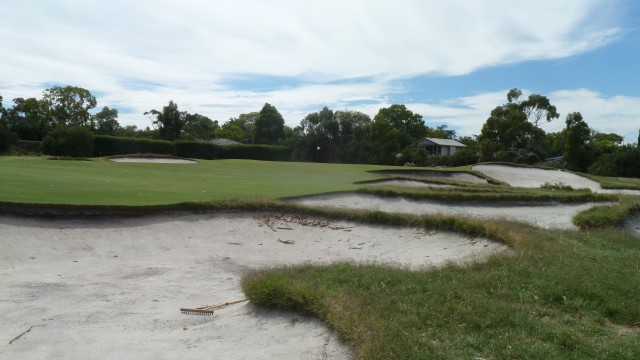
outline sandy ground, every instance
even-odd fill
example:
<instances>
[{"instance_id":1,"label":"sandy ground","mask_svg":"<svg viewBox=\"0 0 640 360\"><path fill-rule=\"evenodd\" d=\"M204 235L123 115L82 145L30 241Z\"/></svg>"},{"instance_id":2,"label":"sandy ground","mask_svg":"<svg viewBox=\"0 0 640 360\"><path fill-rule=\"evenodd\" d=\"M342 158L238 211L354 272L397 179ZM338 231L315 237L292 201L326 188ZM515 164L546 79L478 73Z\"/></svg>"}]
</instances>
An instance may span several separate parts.
<instances>
[{"instance_id":1,"label":"sandy ground","mask_svg":"<svg viewBox=\"0 0 640 360\"><path fill-rule=\"evenodd\" d=\"M387 186L410 187L444 187L453 188L453 185L442 184L426 183L418 181L408 180L384 180L382 181L372 182L363 184L369 186Z\"/></svg>"},{"instance_id":2,"label":"sandy ground","mask_svg":"<svg viewBox=\"0 0 640 360\"><path fill-rule=\"evenodd\" d=\"M444 214L461 215L480 218L501 218L520 221L546 228L555 228L576 229L571 220L574 215L595 205L602 205L602 203L564 204L547 203L538 205L530 203L513 204L501 206L494 203L480 204L444 203L431 200L415 200L398 197L394 198L386 197L379 197L363 194L334 194L302 198L295 201L305 205L356 209L377 210L394 213L420 214Z\"/></svg>"},{"instance_id":3,"label":"sandy ground","mask_svg":"<svg viewBox=\"0 0 640 360\"><path fill-rule=\"evenodd\" d=\"M397 171L391 170L380 170L371 172L376 173L393 176L408 176L430 178L437 178L468 182L475 183L480 183L485 184L487 183L486 179L481 178L477 176L468 173L458 172L454 172L431 170L401 170Z\"/></svg>"},{"instance_id":4,"label":"sandy ground","mask_svg":"<svg viewBox=\"0 0 640 360\"><path fill-rule=\"evenodd\" d=\"M175 164L195 164L196 162L191 160L170 158L143 158L125 157L120 158L113 158L108 160L115 162L132 163L154 163Z\"/></svg>"},{"instance_id":5,"label":"sandy ground","mask_svg":"<svg viewBox=\"0 0 640 360\"><path fill-rule=\"evenodd\" d=\"M640 195L640 191L634 190L602 189L599 183L575 174L563 171L532 168L527 168L498 165L474 165L473 170L481 172L492 178L505 182L514 187L519 187L538 188L546 183L555 184L560 183L571 186L575 189L580 188L590 188L593 192L604 193L613 193L633 195Z\"/></svg>"},{"instance_id":6,"label":"sandy ground","mask_svg":"<svg viewBox=\"0 0 640 360\"><path fill-rule=\"evenodd\" d=\"M0 358L7 359L344 359L349 358L349 349L318 320L290 312L261 309L249 303L228 306L211 316L186 315L179 312L179 308L221 303L243 298L239 284L242 273L250 268L299 263L325 263L338 261L381 262L418 268L466 259L478 259L485 255L505 250L505 246L482 239L472 239L449 233L427 233L413 228L394 228L342 222L324 223L303 225L294 217L279 219L261 214L232 213L232 214L165 216L146 218L98 220L40 220L0 216L0 319ZM32 329L10 345L10 341L28 329Z\"/></svg>"}]
</instances>

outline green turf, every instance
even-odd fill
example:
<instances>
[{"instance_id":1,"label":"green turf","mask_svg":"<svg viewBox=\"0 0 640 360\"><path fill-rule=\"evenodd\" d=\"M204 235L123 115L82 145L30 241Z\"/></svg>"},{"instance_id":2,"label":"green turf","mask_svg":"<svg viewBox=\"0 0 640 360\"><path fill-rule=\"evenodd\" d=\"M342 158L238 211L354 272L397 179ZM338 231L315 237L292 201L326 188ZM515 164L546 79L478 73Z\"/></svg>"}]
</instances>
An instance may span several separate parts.
<instances>
[{"instance_id":1,"label":"green turf","mask_svg":"<svg viewBox=\"0 0 640 360\"><path fill-rule=\"evenodd\" d=\"M188 202L200 202L263 197L268 199L336 191L352 190L361 187L353 182L376 179L381 177L367 172L381 167L361 165L324 164L241 160L200 160L195 164L164 164L118 163L105 160L93 161L74 161L50 160L40 157L0 157L0 201L10 202L64 204L103 205L155 205Z\"/></svg>"}]
</instances>

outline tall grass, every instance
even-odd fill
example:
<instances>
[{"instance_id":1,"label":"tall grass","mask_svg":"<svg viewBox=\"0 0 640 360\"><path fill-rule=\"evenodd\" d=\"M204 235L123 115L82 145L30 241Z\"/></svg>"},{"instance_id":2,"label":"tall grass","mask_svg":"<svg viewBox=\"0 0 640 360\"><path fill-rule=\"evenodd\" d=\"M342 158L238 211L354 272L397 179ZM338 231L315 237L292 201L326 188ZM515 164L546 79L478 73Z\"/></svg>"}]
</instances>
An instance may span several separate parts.
<instances>
[{"instance_id":1,"label":"tall grass","mask_svg":"<svg viewBox=\"0 0 640 360\"><path fill-rule=\"evenodd\" d=\"M636 306L640 292L640 268L637 260L640 255L640 240L619 231L581 233L569 231L548 231L512 223L478 222L458 219L492 238L499 238L513 246L514 256L494 256L485 261L460 266L451 264L439 269L417 271L372 265L337 264L326 266L305 265L253 272L244 277L242 285L247 296L256 304L311 312L325 321L350 344L357 359L585 359L589 358L632 359L640 355L640 307ZM426 226L432 221L424 218Z\"/></svg>"}]
</instances>

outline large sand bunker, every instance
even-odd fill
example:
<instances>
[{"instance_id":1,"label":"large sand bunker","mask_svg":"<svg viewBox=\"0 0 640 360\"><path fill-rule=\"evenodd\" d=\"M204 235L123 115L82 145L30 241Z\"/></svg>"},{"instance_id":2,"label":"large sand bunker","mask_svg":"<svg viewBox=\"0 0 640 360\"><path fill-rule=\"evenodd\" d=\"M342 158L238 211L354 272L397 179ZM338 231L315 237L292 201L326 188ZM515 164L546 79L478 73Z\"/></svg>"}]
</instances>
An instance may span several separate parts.
<instances>
[{"instance_id":1,"label":"large sand bunker","mask_svg":"<svg viewBox=\"0 0 640 360\"><path fill-rule=\"evenodd\" d=\"M418 229L372 226L346 222L328 222L292 216L286 217L263 214L233 214L166 216L132 219L86 220L41 220L7 217L0 217L0 258L0 316L3 320L0 332L2 357L9 359L154 359L171 358L202 359L347 359L349 350L320 321L294 313L261 309L249 303L228 306L211 316L186 315L179 312L179 308L214 304L244 298L239 286L241 274L249 268L300 263L326 263L336 261L386 262L416 268L469 258L475 258L506 249L503 245L477 238L471 239L448 233L426 233ZM10 340L28 329L32 330L10 344Z\"/></svg>"},{"instance_id":2,"label":"large sand bunker","mask_svg":"<svg viewBox=\"0 0 640 360\"><path fill-rule=\"evenodd\" d=\"M487 203L480 204L474 203L447 203L430 200L415 200L399 197L380 197L364 194L335 194L302 198L295 201L304 205L313 206L332 207L354 209L377 210L394 213L402 213L419 215L430 214L459 215L481 218L501 218L520 221L546 228L563 228L572 229L576 228L572 223L572 217L579 212L603 203L564 204L548 203L522 203L503 205L505 204Z\"/></svg>"},{"instance_id":3,"label":"large sand bunker","mask_svg":"<svg viewBox=\"0 0 640 360\"><path fill-rule=\"evenodd\" d=\"M603 189L599 183L586 178L566 171L546 169L530 168L500 165L474 165L473 170L480 172L490 177L504 182L514 187L537 188L547 183L552 184L562 184L569 185L575 189L582 188L587 188L594 192L603 193L614 193L634 195L640 195L640 191L636 190L615 190Z\"/></svg>"}]
</instances>

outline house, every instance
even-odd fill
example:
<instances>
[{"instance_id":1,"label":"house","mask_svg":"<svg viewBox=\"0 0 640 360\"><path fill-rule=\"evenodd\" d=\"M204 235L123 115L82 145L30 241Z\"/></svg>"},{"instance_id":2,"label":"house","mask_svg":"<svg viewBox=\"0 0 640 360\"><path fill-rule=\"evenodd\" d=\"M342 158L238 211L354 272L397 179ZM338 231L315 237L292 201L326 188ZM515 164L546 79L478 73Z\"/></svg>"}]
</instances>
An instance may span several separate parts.
<instances>
[{"instance_id":1,"label":"house","mask_svg":"<svg viewBox=\"0 0 640 360\"><path fill-rule=\"evenodd\" d=\"M429 155L437 155L441 156L452 155L457 151L462 149L467 146L455 140L450 139L432 138L425 138L419 141L418 141L416 145L424 147Z\"/></svg>"}]
</instances>

